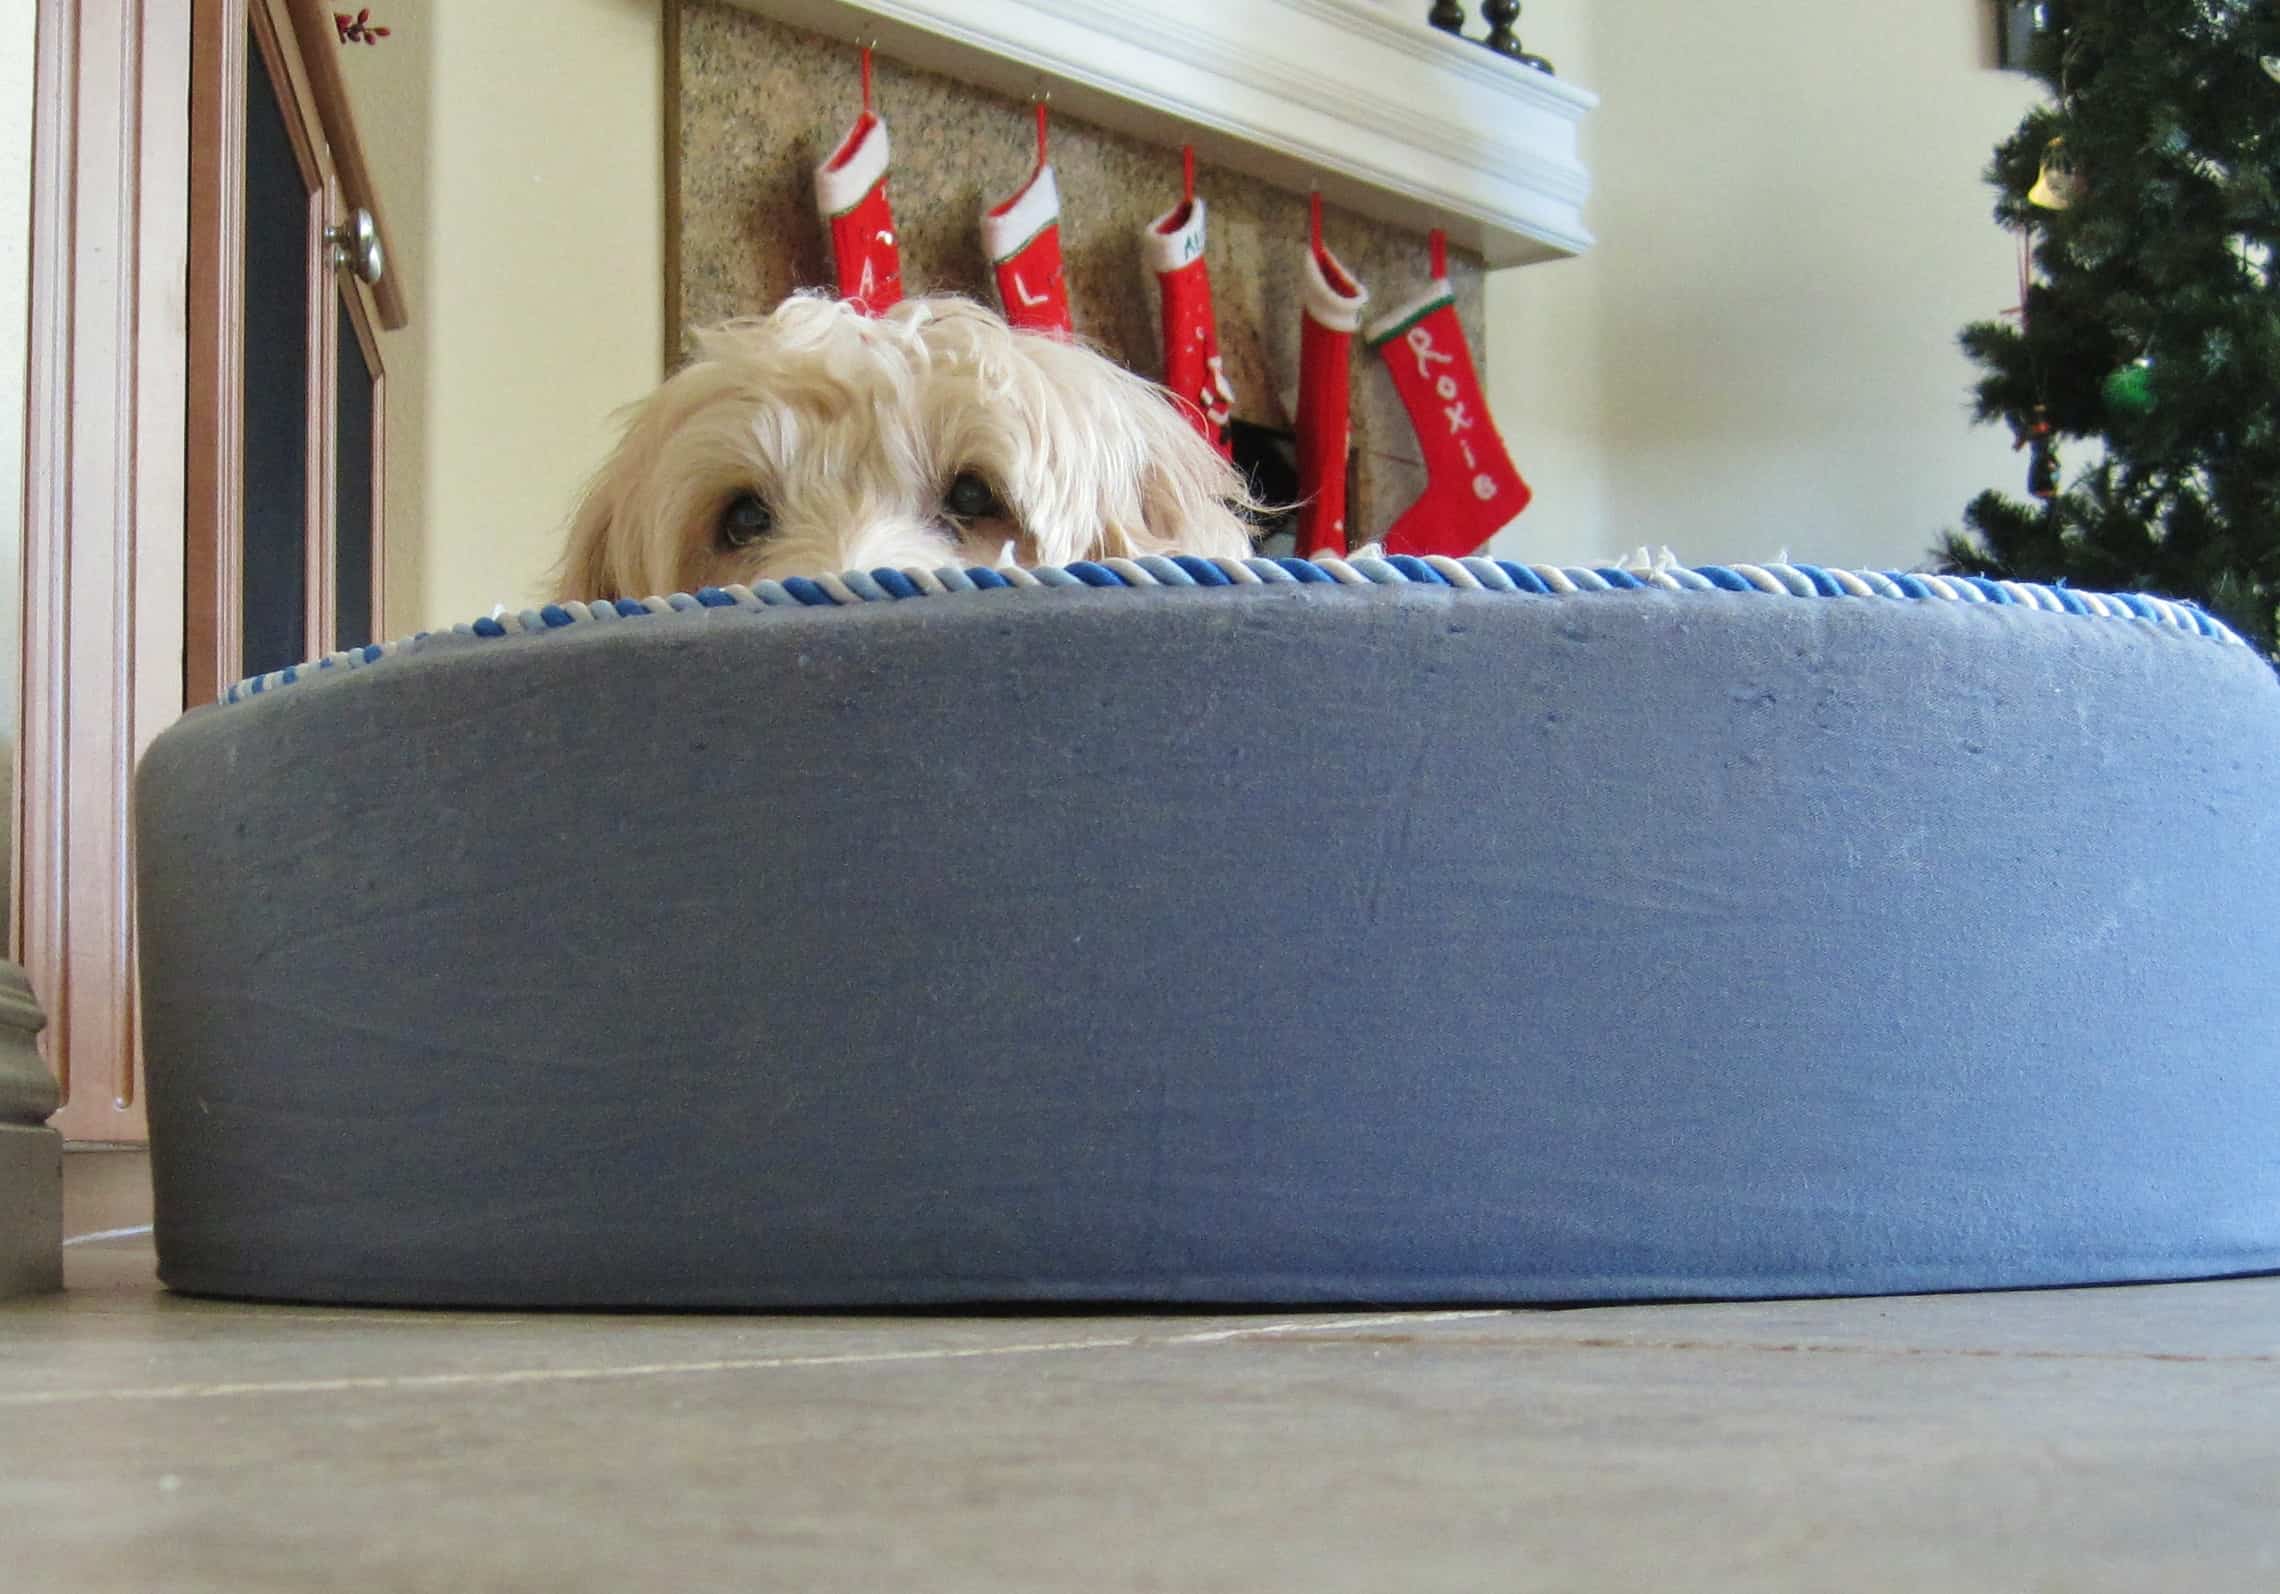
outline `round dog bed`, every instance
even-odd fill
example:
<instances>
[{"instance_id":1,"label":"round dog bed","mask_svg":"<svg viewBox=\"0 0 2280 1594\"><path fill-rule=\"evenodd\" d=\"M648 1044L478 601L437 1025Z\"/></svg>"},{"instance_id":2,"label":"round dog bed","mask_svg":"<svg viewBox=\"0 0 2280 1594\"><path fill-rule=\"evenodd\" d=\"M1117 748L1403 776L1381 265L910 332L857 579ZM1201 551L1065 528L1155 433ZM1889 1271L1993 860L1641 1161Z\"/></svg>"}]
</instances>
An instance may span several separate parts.
<instances>
[{"instance_id":1,"label":"round dog bed","mask_svg":"<svg viewBox=\"0 0 2280 1594\"><path fill-rule=\"evenodd\" d=\"M2192 608L2022 585L1788 567L1593 573L1473 561L1178 561L1029 572L878 573L512 615L248 682L159 737L138 778L141 965L161 1274L184 1291L313 1301L611 1307L789 1307L1005 1302L1523 1302L1917 1291L2205 1276L2280 1268L2280 1081L2270 988L2280 937L2280 686L2252 649Z\"/></svg>"}]
</instances>

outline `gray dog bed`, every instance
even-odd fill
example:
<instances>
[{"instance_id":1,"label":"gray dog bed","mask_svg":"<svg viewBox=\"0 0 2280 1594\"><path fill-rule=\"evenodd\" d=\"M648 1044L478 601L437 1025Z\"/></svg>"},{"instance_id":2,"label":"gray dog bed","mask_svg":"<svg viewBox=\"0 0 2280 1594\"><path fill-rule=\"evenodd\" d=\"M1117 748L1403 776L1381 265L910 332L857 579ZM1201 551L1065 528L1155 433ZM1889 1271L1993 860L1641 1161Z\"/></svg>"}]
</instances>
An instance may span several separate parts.
<instances>
[{"instance_id":1,"label":"gray dog bed","mask_svg":"<svg viewBox=\"0 0 2280 1594\"><path fill-rule=\"evenodd\" d=\"M2280 687L2249 648L2190 608L2032 587L1777 567L1625 574L1452 562L1251 561L856 577L516 615L250 682L160 736L139 773L141 959L161 1273L180 1290L301 1300L585 1307L857 1306L1000 1302L1514 1302L1884 1292L2170 1278L2280 1269L2280 1082L2271 991L2280 937Z\"/></svg>"}]
</instances>

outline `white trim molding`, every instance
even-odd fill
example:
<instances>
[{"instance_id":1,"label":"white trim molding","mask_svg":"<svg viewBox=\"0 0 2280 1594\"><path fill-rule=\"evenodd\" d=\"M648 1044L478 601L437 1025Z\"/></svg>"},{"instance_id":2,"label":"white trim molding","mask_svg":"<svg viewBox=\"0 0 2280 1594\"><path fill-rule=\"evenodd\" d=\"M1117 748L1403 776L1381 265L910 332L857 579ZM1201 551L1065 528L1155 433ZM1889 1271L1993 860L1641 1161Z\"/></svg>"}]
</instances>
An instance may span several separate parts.
<instances>
[{"instance_id":1,"label":"white trim molding","mask_svg":"<svg viewBox=\"0 0 2280 1594\"><path fill-rule=\"evenodd\" d=\"M1593 241L1582 216L1591 181L1579 155L1579 125L1598 100L1593 93L1428 27L1423 4L1399 0L882 0L734 0L745 9L813 31L871 43L895 60L1019 97L1051 92L1056 111L1155 143L1193 142L1200 157L1296 191L1319 186L1326 199L1397 226L1446 229L1453 243L1478 251L1493 268L1581 254Z\"/></svg>"}]
</instances>

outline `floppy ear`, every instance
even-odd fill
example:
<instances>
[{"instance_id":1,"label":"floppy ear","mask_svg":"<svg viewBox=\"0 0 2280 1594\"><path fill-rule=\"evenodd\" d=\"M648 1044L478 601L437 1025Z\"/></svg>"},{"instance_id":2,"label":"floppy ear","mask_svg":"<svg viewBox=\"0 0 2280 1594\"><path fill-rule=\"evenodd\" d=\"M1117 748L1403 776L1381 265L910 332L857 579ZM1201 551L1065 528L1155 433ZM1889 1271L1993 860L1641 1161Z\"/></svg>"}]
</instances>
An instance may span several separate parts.
<instances>
[{"instance_id":1,"label":"floppy ear","mask_svg":"<svg viewBox=\"0 0 2280 1594\"><path fill-rule=\"evenodd\" d=\"M612 531L622 493L624 443L590 482L572 519L563 556L552 571L552 588L555 601L613 599L629 595L619 591L611 573Z\"/></svg>"},{"instance_id":2,"label":"floppy ear","mask_svg":"<svg viewBox=\"0 0 2280 1594\"><path fill-rule=\"evenodd\" d=\"M563 557L552 574L557 601L639 598L656 589L650 534L657 511L650 492L664 445L686 414L692 397L702 390L691 371L687 370L669 379L658 391L620 412L623 430L600 469L592 476L570 524Z\"/></svg>"},{"instance_id":3,"label":"floppy ear","mask_svg":"<svg viewBox=\"0 0 2280 1594\"><path fill-rule=\"evenodd\" d=\"M552 574L558 599L640 598L669 589L684 564L685 551L675 533L713 484L674 449L711 412L718 432L722 423L717 408L738 394L742 378L725 359L756 339L754 323L734 322L696 334L696 356L646 397L618 412L622 432L601 468L591 478L568 529L564 555Z\"/></svg>"}]
</instances>

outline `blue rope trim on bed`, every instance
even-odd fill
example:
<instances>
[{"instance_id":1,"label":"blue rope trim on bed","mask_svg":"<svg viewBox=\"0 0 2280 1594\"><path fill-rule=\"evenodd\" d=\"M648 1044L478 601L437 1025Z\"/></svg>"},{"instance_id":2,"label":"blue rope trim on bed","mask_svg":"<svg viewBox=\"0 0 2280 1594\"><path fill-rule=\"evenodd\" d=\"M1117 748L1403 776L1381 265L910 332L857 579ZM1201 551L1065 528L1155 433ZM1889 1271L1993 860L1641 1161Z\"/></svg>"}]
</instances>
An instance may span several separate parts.
<instances>
[{"instance_id":1,"label":"blue rope trim on bed","mask_svg":"<svg viewBox=\"0 0 2280 1594\"><path fill-rule=\"evenodd\" d=\"M1655 590L1754 593L1803 598L1859 598L2014 606L2077 616L2143 622L2243 648L2241 637L2194 605L2138 594L2100 594L2066 588L1967 576L1865 572L1786 564L1629 569L1534 566L1484 558L1398 557L1209 559L1193 556L1118 558L1034 569L876 570L815 578L797 577L646 598L553 604L455 626L456 636L494 638L714 608L830 607L1022 588L1069 589L1317 584L1355 587L1419 585L1540 596ZM221 697L233 703L326 671L357 668L421 646L429 632L398 641L371 645L235 683Z\"/></svg>"}]
</instances>

